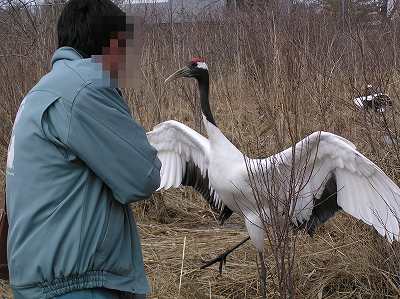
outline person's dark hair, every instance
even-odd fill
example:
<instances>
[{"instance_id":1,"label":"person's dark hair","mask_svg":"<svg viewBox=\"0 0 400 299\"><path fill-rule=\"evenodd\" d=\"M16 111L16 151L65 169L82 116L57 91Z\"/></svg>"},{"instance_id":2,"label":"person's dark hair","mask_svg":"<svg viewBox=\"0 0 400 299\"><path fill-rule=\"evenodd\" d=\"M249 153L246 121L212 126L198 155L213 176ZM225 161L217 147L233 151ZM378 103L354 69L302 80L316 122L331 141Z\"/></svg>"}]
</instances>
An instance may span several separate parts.
<instances>
[{"instance_id":1,"label":"person's dark hair","mask_svg":"<svg viewBox=\"0 0 400 299\"><path fill-rule=\"evenodd\" d=\"M103 47L109 46L109 38L117 38L118 32L126 32L126 14L110 0L70 0L65 6L58 20L57 28L58 38L58 47L68 46L78 50L86 59L92 55L101 55Z\"/></svg>"}]
</instances>

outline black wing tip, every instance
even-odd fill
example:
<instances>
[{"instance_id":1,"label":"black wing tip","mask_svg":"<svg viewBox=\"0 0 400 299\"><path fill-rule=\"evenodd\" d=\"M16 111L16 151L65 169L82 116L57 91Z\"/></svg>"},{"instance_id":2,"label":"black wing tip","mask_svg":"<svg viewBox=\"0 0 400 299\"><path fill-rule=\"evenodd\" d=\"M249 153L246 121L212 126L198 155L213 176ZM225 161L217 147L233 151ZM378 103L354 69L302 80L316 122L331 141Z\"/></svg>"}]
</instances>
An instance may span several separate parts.
<instances>
[{"instance_id":1,"label":"black wing tip","mask_svg":"<svg viewBox=\"0 0 400 299\"><path fill-rule=\"evenodd\" d=\"M196 191L200 193L205 200L206 200L213 211L219 215L218 220L221 225L232 215L232 210L225 206L222 210L215 201L215 195L216 195L214 190L210 190L209 185L209 178L207 173L205 176L203 176L200 169L192 160L186 162L185 174L182 180L182 186L189 186L193 187Z\"/></svg>"},{"instance_id":2,"label":"black wing tip","mask_svg":"<svg viewBox=\"0 0 400 299\"><path fill-rule=\"evenodd\" d=\"M220 225L223 225L226 220L229 219L233 212L232 210L225 206L223 210L220 212L218 220Z\"/></svg>"},{"instance_id":3,"label":"black wing tip","mask_svg":"<svg viewBox=\"0 0 400 299\"><path fill-rule=\"evenodd\" d=\"M337 203L337 186L336 177L333 173L330 178L326 181L325 187L319 199L314 197L314 206L309 220L302 223L297 223L297 230L305 229L308 234L313 237L315 233L318 226L324 223L328 220L335 215L336 212L341 210L341 207Z\"/></svg>"}]
</instances>

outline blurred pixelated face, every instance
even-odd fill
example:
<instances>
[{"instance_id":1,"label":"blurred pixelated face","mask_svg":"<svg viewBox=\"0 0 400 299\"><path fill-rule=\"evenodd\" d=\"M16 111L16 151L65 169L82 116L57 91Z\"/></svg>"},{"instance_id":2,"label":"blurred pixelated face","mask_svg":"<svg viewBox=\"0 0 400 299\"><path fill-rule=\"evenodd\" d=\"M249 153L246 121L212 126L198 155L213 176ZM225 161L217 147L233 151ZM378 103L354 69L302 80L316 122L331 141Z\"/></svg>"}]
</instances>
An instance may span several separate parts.
<instances>
[{"instance_id":1,"label":"blurred pixelated face","mask_svg":"<svg viewBox=\"0 0 400 299\"><path fill-rule=\"evenodd\" d=\"M103 47L103 51L101 60L103 67L103 69L109 71L111 78L116 79L120 77L125 72L126 56L126 51L127 39L130 37L128 32L119 32L109 40L109 44L107 47Z\"/></svg>"},{"instance_id":2,"label":"blurred pixelated face","mask_svg":"<svg viewBox=\"0 0 400 299\"><path fill-rule=\"evenodd\" d=\"M126 31L116 33L111 36L107 45L102 50L102 55L96 58L97 61L101 62L103 70L109 72L110 78L118 81L118 87L135 87L135 86L139 80L140 74L140 60L143 42L143 20L137 17L126 17Z\"/></svg>"}]
</instances>

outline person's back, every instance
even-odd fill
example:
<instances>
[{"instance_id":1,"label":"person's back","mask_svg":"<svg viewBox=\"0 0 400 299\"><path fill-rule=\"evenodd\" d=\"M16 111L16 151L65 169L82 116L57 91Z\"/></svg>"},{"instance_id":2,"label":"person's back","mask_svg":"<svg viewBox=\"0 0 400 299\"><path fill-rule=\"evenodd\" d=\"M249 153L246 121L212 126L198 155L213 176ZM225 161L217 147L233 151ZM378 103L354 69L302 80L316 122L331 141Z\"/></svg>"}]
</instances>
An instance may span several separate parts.
<instances>
[{"instance_id":1,"label":"person's back","mask_svg":"<svg viewBox=\"0 0 400 299\"><path fill-rule=\"evenodd\" d=\"M103 65L90 58L83 59L81 55L84 51L62 46L55 52L52 62L52 69L27 95L22 102L14 123L7 162L6 194L9 223L8 258L10 273L10 282L15 298L51 298L79 290L103 288L117 290L133 294L146 294L149 289L144 269L137 229L128 203L147 198L158 188L160 163L156 156L156 151L148 144L144 130L132 119L128 108L117 89L112 86ZM89 8L94 3L110 14L111 1L71 0L66 8ZM119 9L112 6L118 14ZM62 14L59 25L63 22Z\"/></svg>"}]
</instances>

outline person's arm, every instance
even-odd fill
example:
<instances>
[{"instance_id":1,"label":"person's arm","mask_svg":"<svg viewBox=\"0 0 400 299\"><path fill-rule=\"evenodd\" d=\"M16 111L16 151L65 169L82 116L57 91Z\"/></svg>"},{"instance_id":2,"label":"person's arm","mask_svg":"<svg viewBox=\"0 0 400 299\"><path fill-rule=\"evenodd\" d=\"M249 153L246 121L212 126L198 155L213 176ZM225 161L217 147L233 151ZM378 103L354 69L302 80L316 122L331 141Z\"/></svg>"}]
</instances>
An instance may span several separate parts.
<instances>
[{"instance_id":1,"label":"person's arm","mask_svg":"<svg viewBox=\"0 0 400 299\"><path fill-rule=\"evenodd\" d=\"M161 164L157 157L157 152L148 142L144 129L132 118L126 105L115 90L110 88L96 88L89 85L80 92L73 103L67 138L67 144L71 149L112 191L117 200L124 204L147 198L160 186L160 173Z\"/></svg>"}]
</instances>

